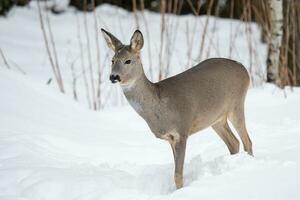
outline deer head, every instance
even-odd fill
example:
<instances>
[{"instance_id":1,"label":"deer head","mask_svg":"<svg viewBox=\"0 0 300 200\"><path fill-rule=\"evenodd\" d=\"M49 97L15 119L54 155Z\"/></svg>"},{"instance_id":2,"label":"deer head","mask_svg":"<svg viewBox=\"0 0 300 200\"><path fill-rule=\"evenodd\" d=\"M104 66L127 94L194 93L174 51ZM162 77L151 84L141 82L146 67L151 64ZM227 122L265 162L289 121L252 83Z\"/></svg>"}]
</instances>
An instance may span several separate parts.
<instances>
[{"instance_id":1,"label":"deer head","mask_svg":"<svg viewBox=\"0 0 300 200\"><path fill-rule=\"evenodd\" d=\"M142 33L138 30L135 31L132 36L129 45L124 45L114 36L110 33L101 28L102 33L109 48L113 50L115 54L112 59L112 68L111 72L110 79L112 83L120 82L120 84L125 85L129 85L133 83L143 75L144 73L141 62L140 55L140 50L142 49L144 42Z\"/></svg>"}]
</instances>

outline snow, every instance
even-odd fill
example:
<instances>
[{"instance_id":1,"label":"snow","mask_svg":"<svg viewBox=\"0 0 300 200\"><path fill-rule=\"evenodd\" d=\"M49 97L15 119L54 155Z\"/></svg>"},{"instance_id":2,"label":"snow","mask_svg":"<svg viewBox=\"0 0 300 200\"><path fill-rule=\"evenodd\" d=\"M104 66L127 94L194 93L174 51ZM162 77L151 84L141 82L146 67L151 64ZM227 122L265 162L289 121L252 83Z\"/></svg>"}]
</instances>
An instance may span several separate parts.
<instances>
[{"instance_id":1,"label":"snow","mask_svg":"<svg viewBox=\"0 0 300 200\"><path fill-rule=\"evenodd\" d=\"M296 87L293 92L287 90L287 97L285 99L282 91L270 85L250 90L247 98L246 107L247 124L254 146L254 158L241 151L238 155L230 156L224 144L212 130L208 129L189 138L185 166L185 188L176 191L173 181L173 164L171 150L167 142L155 138L143 120L128 106L104 109L100 112L89 111L66 96L58 93L55 89L44 85L33 79L13 71L1 68L0 73L1 100L0 109L0 149L0 199L28 199L32 200L43 199L47 200L74 199L224 199L299 199L300 157L300 136L299 132L300 90Z\"/></svg>"},{"instance_id":2,"label":"snow","mask_svg":"<svg viewBox=\"0 0 300 200\"><path fill-rule=\"evenodd\" d=\"M253 144L254 158L242 151L238 154L231 156L225 145L212 129L207 129L190 137L188 142L184 170L185 187L176 191L173 179L173 157L168 142L155 138L146 124L128 104L121 106L107 106L99 112L88 110L83 102L75 102L70 95L70 85L67 95L60 94L55 86L45 84L51 73L49 64L45 53L39 28L35 4L32 3L29 8L19 8L14 10L7 19L0 19L0 37L1 48L10 62L15 61L27 74L22 74L16 69L8 70L0 61L0 200L7 200L126 200L207 199L280 200L284 199L295 200L300 199L299 189L300 181L300 103L300 88L287 89L283 91L267 83L250 89L246 101L246 122ZM73 11L69 10L64 15L52 16L53 28L56 33L57 44L66 84L70 84L69 61L78 55L76 39L76 28ZM134 17L123 10L105 5L98 9L106 28L119 35L122 41L129 38L134 26ZM183 70L180 65L186 63L185 40L179 38L172 61L175 73ZM107 105L114 105L119 102L113 100L119 97L120 85L111 86L107 80L103 86L107 94L111 94ZM155 27L159 27L159 15L147 12L146 16L154 20L148 22L152 28L153 38L159 39L159 33ZM231 21L216 20L225 29L216 33L223 37L228 33ZM247 52L240 51L236 59L247 66L249 59ZM265 45L258 43L257 50L262 63L265 56ZM186 22L192 23L193 19L190 15L178 18L183 27ZM242 31L238 37L238 48L246 49ZM147 49L144 49L143 56L145 68L148 66ZM116 29L115 22L122 19L122 29ZM220 46L226 47L227 39L220 39ZM103 46L102 59L108 51L101 40ZM103 74L103 80L108 79L109 69ZM222 55L227 54L227 50L221 49ZM179 29L178 37L185 30ZM84 95L83 89L79 87L80 94ZM238 22L231 22L239 27ZM253 36L258 38L259 34Z\"/></svg>"}]
</instances>

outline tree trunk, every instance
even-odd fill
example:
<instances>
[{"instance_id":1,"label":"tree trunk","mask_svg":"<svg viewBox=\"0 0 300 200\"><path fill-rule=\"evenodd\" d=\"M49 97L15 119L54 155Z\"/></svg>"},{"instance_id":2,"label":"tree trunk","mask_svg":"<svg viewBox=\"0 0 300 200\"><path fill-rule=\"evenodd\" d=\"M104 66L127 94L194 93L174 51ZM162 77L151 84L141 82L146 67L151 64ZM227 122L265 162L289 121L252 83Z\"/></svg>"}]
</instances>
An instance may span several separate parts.
<instances>
[{"instance_id":1,"label":"tree trunk","mask_svg":"<svg viewBox=\"0 0 300 200\"><path fill-rule=\"evenodd\" d=\"M294 40L295 44L295 54L292 55L295 56L294 61L296 62L292 65L293 71L293 75L295 83L296 86L300 86L300 33L300 3L298 0L294 0L294 6L295 12L294 21L295 19L294 26L295 31L294 29L295 36Z\"/></svg>"},{"instance_id":2,"label":"tree trunk","mask_svg":"<svg viewBox=\"0 0 300 200\"><path fill-rule=\"evenodd\" d=\"M268 44L269 48L268 48L267 69L267 81L270 82L280 85L279 73L280 57L280 50L282 39L283 30L282 32L283 21L283 17L282 0L268 0L268 2L270 10L270 34Z\"/></svg>"},{"instance_id":3,"label":"tree trunk","mask_svg":"<svg viewBox=\"0 0 300 200\"><path fill-rule=\"evenodd\" d=\"M298 1L294 1L295 3L295 8L294 6L295 12L294 10L295 18L295 31L294 29L295 37L295 66L293 66L293 67L295 71L294 77L295 81L295 84L298 86L300 86L300 33L300 2Z\"/></svg>"},{"instance_id":4,"label":"tree trunk","mask_svg":"<svg viewBox=\"0 0 300 200\"><path fill-rule=\"evenodd\" d=\"M283 2L283 14L284 18L283 29L283 36L281 49L280 56L280 69L279 73L280 79L280 87L289 86L299 86L300 84L300 37L299 33L300 29L299 27L300 23L300 4L298 0L287 0Z\"/></svg>"}]
</instances>

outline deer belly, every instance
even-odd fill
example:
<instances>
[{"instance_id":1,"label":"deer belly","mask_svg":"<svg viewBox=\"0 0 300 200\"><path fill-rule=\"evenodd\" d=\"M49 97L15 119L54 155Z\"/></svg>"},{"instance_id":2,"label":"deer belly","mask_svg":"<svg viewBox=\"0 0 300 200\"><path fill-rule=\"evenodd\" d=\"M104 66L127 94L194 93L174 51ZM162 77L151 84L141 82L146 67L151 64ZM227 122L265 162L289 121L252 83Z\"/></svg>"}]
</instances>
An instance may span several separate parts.
<instances>
[{"instance_id":1,"label":"deer belly","mask_svg":"<svg viewBox=\"0 0 300 200\"><path fill-rule=\"evenodd\" d=\"M194 119L191 126L189 133L189 135L191 135L197 132L209 127L210 126L214 123L214 119L209 119L200 117L195 119Z\"/></svg>"}]
</instances>

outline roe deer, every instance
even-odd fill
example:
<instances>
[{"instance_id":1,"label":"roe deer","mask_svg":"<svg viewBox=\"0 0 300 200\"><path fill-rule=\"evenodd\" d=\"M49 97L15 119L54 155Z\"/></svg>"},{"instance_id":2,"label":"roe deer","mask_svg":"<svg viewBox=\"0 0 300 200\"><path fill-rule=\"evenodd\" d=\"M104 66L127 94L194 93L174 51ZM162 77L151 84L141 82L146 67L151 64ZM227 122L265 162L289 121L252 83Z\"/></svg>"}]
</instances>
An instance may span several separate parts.
<instances>
[{"instance_id":1,"label":"roe deer","mask_svg":"<svg viewBox=\"0 0 300 200\"><path fill-rule=\"evenodd\" d=\"M174 178L177 190L183 186L183 169L187 138L194 133L211 126L225 143L231 154L239 153L239 141L234 135L229 126L228 119L232 124L241 138L245 151L252 155L252 143L247 132L245 124L244 107L245 97L249 86L250 80L247 70L239 63L235 61L223 58L214 58L206 60L188 70L167 79L154 83L148 80L144 73L140 57L140 52L144 43L142 34L138 29L134 32L129 45L123 45L115 36L101 28L101 30L107 44L115 53L112 60L112 68L110 79L113 83L119 82L124 93L128 101L140 116L144 118L151 130L157 138L167 140L170 144L173 152L175 164L175 171Z\"/></svg>"}]
</instances>

